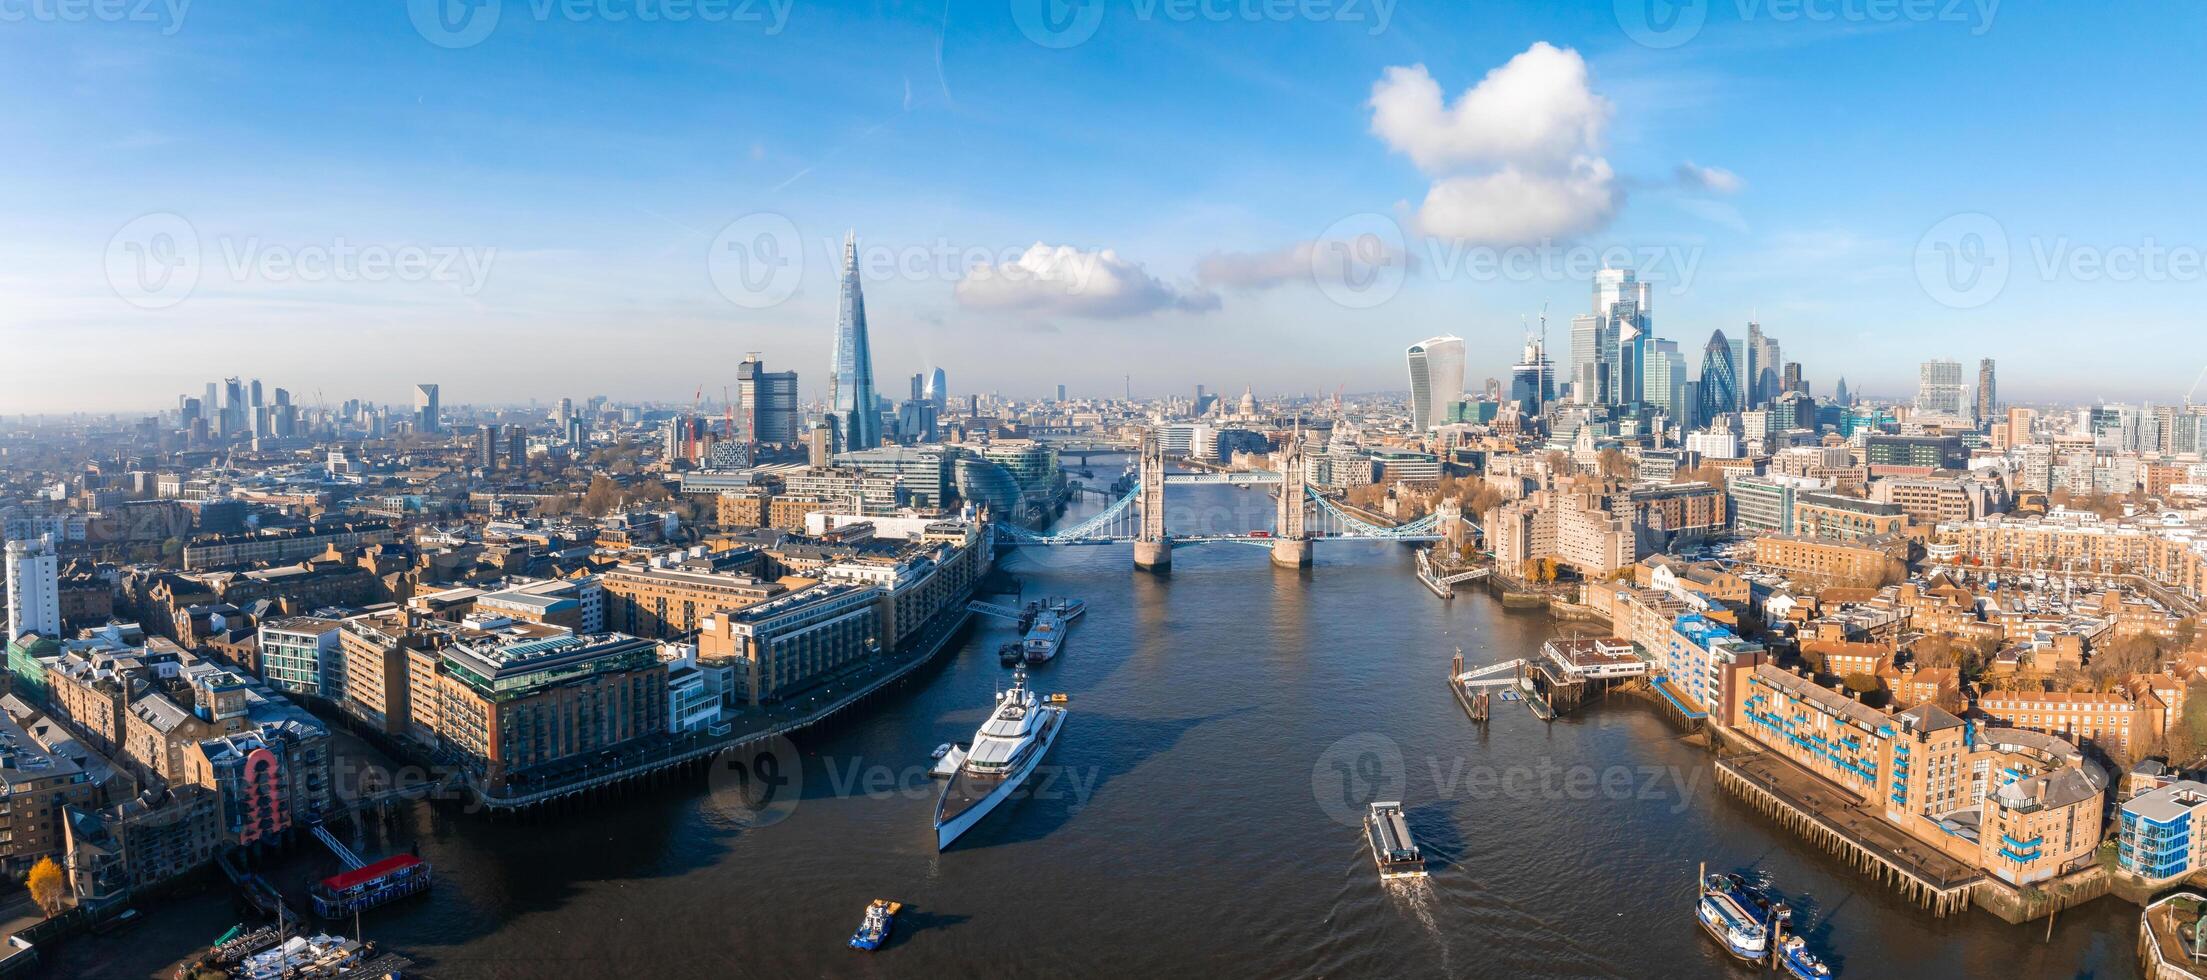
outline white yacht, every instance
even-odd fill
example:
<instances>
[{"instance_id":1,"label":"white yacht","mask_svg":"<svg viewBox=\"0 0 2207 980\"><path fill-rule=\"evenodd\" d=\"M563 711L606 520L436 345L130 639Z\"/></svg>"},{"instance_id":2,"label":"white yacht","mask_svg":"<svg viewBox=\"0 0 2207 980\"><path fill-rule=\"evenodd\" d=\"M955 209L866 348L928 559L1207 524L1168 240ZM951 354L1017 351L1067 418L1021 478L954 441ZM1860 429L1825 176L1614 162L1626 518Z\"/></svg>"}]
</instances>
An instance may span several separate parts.
<instances>
[{"instance_id":1,"label":"white yacht","mask_svg":"<svg viewBox=\"0 0 2207 980\"><path fill-rule=\"evenodd\" d=\"M980 726L961 766L945 786L934 818L939 850L944 849L1008 797L1027 779L1050 748L1067 714L1066 708L1043 703L1026 686L1025 671L1015 672L1013 688L999 693L990 717Z\"/></svg>"}]
</instances>

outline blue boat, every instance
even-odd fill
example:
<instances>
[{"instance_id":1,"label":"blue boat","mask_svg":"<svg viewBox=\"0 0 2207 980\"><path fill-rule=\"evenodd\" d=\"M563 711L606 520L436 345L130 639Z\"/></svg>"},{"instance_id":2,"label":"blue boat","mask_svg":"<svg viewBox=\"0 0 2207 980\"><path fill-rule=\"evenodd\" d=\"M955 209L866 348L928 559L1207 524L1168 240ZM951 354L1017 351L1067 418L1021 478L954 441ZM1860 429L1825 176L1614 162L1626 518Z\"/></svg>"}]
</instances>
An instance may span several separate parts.
<instances>
[{"instance_id":1,"label":"blue boat","mask_svg":"<svg viewBox=\"0 0 2207 980\"><path fill-rule=\"evenodd\" d=\"M1780 965L1786 974L1799 980L1828 980L1833 976L1829 967L1807 949L1805 941L1798 935L1783 939L1780 948Z\"/></svg>"},{"instance_id":2,"label":"blue boat","mask_svg":"<svg viewBox=\"0 0 2207 980\"><path fill-rule=\"evenodd\" d=\"M1772 928L1789 915L1783 906L1772 902L1736 874L1714 874L1703 877L1697 916L1706 931L1732 955L1744 961L1760 962L1769 956Z\"/></svg>"},{"instance_id":3,"label":"blue boat","mask_svg":"<svg viewBox=\"0 0 2207 980\"><path fill-rule=\"evenodd\" d=\"M901 909L901 903L876 898L868 907L861 924L851 938L849 944L851 948L870 952L878 949L891 933L895 916Z\"/></svg>"}]
</instances>

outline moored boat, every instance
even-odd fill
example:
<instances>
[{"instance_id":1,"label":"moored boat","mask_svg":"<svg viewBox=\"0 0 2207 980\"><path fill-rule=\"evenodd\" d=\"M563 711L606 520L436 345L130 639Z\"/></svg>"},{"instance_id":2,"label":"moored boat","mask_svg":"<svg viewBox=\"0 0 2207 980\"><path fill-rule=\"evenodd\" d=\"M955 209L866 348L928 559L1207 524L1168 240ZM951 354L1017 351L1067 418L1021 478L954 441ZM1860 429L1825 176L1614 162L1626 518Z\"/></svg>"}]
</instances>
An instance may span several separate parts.
<instances>
[{"instance_id":1,"label":"moored boat","mask_svg":"<svg viewBox=\"0 0 2207 980\"><path fill-rule=\"evenodd\" d=\"M1746 961L1759 962L1769 955L1772 925L1785 915L1783 907L1775 905L1752 888L1741 876L1734 874L1711 874L1702 878L1700 899L1697 905L1697 917L1706 931L1732 955Z\"/></svg>"},{"instance_id":2,"label":"moored boat","mask_svg":"<svg viewBox=\"0 0 2207 980\"><path fill-rule=\"evenodd\" d=\"M851 938L849 944L851 948L870 952L878 949L887 938L894 924L894 917L901 909L901 903L877 898L868 905L860 925Z\"/></svg>"},{"instance_id":3,"label":"moored boat","mask_svg":"<svg viewBox=\"0 0 2207 980\"><path fill-rule=\"evenodd\" d=\"M1784 972L1797 980L1828 980L1833 975L1828 966L1807 949L1806 942L1798 935L1786 937L1781 943L1779 963Z\"/></svg>"},{"instance_id":4,"label":"moored boat","mask_svg":"<svg viewBox=\"0 0 2207 980\"><path fill-rule=\"evenodd\" d=\"M940 797L934 821L940 851L1014 793L1039 765L1063 724L1068 708L1045 704L1027 688L1024 670L1015 673L1013 688L999 693L989 718L979 727L971 746Z\"/></svg>"},{"instance_id":5,"label":"moored boat","mask_svg":"<svg viewBox=\"0 0 2207 980\"><path fill-rule=\"evenodd\" d=\"M1062 647L1067 626L1066 621L1055 608L1046 608L1038 613L1023 641L1024 660L1029 665L1039 665L1053 659Z\"/></svg>"}]
</instances>

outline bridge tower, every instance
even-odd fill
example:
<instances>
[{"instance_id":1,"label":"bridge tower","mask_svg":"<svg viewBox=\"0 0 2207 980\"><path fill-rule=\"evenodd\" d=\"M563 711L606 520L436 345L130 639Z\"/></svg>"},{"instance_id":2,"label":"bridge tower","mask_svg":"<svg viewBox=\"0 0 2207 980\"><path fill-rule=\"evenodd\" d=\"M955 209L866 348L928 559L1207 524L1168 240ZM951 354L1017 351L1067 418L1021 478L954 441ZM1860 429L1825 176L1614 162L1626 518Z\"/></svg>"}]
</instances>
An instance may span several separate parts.
<instances>
[{"instance_id":1,"label":"bridge tower","mask_svg":"<svg viewBox=\"0 0 2207 980\"><path fill-rule=\"evenodd\" d=\"M1137 502L1139 525L1134 547L1134 561L1137 568L1161 571L1170 570L1172 543L1167 531L1165 506L1166 476L1163 446L1159 434L1153 429L1143 435L1138 469L1139 495Z\"/></svg>"},{"instance_id":2,"label":"bridge tower","mask_svg":"<svg viewBox=\"0 0 2207 980\"><path fill-rule=\"evenodd\" d=\"M1307 467L1299 421L1291 444L1284 458L1271 555L1272 563L1285 567L1307 567L1312 563L1311 542L1307 536L1305 518L1305 490Z\"/></svg>"}]
</instances>

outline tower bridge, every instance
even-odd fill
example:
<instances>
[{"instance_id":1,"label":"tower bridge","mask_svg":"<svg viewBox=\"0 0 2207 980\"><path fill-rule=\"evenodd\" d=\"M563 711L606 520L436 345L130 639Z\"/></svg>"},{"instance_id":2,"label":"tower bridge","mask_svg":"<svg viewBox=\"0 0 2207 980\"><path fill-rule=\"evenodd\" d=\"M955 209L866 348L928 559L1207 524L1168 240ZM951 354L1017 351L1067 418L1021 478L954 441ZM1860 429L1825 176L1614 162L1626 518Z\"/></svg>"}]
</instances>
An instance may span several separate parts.
<instances>
[{"instance_id":1,"label":"tower bridge","mask_svg":"<svg viewBox=\"0 0 2207 980\"><path fill-rule=\"evenodd\" d=\"M1430 543L1450 537L1461 517L1453 508L1443 508L1418 520L1391 527L1366 521L1307 483L1306 451L1298 440L1290 449L1281 472L1167 474L1163 448L1154 432L1142 439L1135 482L1101 511L1077 523L1044 533L1006 525L998 529L997 540L1004 547L1074 547L1131 544L1137 568L1167 570L1175 547L1228 543L1267 548L1274 563L1287 567L1308 567L1315 543L1328 540L1386 540ZM1166 487L1178 484L1276 485L1273 528L1236 533L1172 534L1167 520Z\"/></svg>"}]
</instances>

